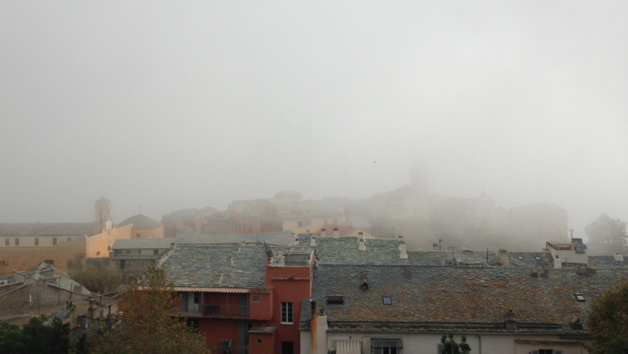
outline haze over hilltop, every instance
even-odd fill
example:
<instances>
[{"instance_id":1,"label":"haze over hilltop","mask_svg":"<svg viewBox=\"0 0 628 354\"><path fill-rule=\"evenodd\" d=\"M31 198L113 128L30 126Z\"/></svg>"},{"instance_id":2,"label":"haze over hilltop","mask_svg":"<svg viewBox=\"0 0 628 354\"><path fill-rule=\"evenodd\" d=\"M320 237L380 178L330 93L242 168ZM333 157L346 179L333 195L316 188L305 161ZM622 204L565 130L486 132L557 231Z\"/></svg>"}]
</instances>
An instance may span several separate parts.
<instances>
[{"instance_id":1,"label":"haze over hilltop","mask_svg":"<svg viewBox=\"0 0 628 354\"><path fill-rule=\"evenodd\" d=\"M628 66L628 3L596 4L584 1L500 4L484 2L423 4L412 1L382 4L358 2L300 4L280 2L139 2L131 3L0 3L0 116L3 124L0 133L0 222L52 222L93 220L93 202L102 195L112 200L114 220L119 221L140 212L157 219L174 210L212 206L223 210L231 200L270 198L279 190L300 190L308 200L334 196L364 198L409 184L409 172L419 155L430 168L430 193L455 197L477 197L483 191L506 209L538 201L552 202L566 209L576 236L584 236L584 226L603 212L628 221Z\"/></svg>"}]
</instances>

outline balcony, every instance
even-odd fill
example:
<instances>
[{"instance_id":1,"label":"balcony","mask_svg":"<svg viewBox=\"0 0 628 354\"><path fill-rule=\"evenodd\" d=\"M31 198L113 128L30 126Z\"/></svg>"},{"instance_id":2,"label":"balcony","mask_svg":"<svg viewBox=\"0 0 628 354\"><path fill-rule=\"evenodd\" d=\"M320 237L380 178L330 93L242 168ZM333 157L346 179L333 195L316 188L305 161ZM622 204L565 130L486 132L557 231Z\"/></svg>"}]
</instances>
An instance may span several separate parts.
<instances>
[{"instance_id":1,"label":"balcony","mask_svg":"<svg viewBox=\"0 0 628 354\"><path fill-rule=\"evenodd\" d=\"M215 304L202 304L202 316L207 317L214 318L237 319L249 319L249 310L247 305L237 305Z\"/></svg>"}]
</instances>

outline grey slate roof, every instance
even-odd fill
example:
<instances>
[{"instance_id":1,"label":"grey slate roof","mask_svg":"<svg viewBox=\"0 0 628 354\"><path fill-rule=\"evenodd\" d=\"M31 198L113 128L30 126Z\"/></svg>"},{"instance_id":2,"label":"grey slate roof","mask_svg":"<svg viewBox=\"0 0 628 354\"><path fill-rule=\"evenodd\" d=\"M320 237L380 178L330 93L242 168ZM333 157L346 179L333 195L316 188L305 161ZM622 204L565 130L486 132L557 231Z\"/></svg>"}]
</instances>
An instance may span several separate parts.
<instances>
[{"instance_id":1,"label":"grey slate roof","mask_svg":"<svg viewBox=\"0 0 628 354\"><path fill-rule=\"evenodd\" d=\"M613 256L589 256L588 259L589 264L594 265L599 269L602 268L628 268L628 257L624 256L623 261L615 260Z\"/></svg>"},{"instance_id":2,"label":"grey slate roof","mask_svg":"<svg viewBox=\"0 0 628 354\"><path fill-rule=\"evenodd\" d=\"M554 263L551 254L546 252L508 252L507 254L509 259L510 267L517 267L530 269L533 268L537 268L542 269L544 265L548 265L552 269Z\"/></svg>"},{"instance_id":3,"label":"grey slate roof","mask_svg":"<svg viewBox=\"0 0 628 354\"><path fill-rule=\"evenodd\" d=\"M323 265L314 270L313 299L317 304L317 308L324 308L331 330L343 331L348 329L380 331L399 330L423 331L453 327L463 331L489 330L495 332L505 331L503 324L505 314L510 308L514 311L519 328L518 333L584 333L570 328L569 323L575 315L585 322L592 301L618 281L628 281L628 270L599 270L591 276L578 275L575 270L550 270L549 278L534 278L529 275L529 270L497 267L475 268L407 266L341 265ZM309 303L305 303L301 315L302 328L309 327L310 311ZM344 295L344 305L329 305L325 304L326 296ZM384 295L391 296L392 305L384 305L381 300ZM573 293L581 293L586 297L586 302L578 302ZM360 286L365 279L368 284L367 291Z\"/></svg>"},{"instance_id":4,"label":"grey slate roof","mask_svg":"<svg viewBox=\"0 0 628 354\"><path fill-rule=\"evenodd\" d=\"M176 243L176 239L170 238L137 238L135 239L120 239L115 241L112 247L113 250L120 249L169 249L172 243Z\"/></svg>"},{"instance_id":5,"label":"grey slate roof","mask_svg":"<svg viewBox=\"0 0 628 354\"><path fill-rule=\"evenodd\" d=\"M167 277L174 282L174 287L209 287L232 288L265 288L265 283L267 257L263 245L229 246L221 246L213 245L208 247L196 246L184 246L178 245L168 259L160 266L166 270ZM233 258L233 266L229 260Z\"/></svg>"},{"instance_id":6,"label":"grey slate roof","mask_svg":"<svg viewBox=\"0 0 628 354\"><path fill-rule=\"evenodd\" d=\"M328 237L316 237L316 252L318 264L377 264L400 265L409 264L408 259L400 259L399 241L395 239L377 239L365 238L365 250L360 252L359 247L358 237L342 237L338 238Z\"/></svg>"}]
</instances>

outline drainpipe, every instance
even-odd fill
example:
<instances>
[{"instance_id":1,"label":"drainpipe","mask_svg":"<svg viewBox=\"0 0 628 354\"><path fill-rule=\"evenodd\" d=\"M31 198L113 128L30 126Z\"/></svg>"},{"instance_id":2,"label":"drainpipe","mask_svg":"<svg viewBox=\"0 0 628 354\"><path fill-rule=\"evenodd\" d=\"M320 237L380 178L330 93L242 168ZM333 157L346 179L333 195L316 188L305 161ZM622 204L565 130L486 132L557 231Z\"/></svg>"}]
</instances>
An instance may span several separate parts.
<instances>
[{"instance_id":1,"label":"drainpipe","mask_svg":"<svg viewBox=\"0 0 628 354\"><path fill-rule=\"evenodd\" d=\"M476 335L478 339L479 343L479 354L482 354L482 344L481 337L478 333L478 335Z\"/></svg>"},{"instance_id":2,"label":"drainpipe","mask_svg":"<svg viewBox=\"0 0 628 354\"><path fill-rule=\"evenodd\" d=\"M311 340L311 353L316 353L317 351L317 320L316 307L316 303L315 301L311 301L311 320L310 324Z\"/></svg>"}]
</instances>

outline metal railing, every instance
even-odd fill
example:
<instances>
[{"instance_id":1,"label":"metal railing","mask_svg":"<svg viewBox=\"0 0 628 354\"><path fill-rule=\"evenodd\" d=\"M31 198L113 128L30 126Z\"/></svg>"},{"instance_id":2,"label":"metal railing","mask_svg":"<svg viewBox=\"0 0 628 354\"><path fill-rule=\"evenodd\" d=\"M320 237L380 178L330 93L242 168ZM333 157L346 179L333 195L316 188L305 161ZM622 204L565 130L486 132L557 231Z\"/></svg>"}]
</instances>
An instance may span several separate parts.
<instances>
[{"instance_id":1,"label":"metal railing","mask_svg":"<svg viewBox=\"0 0 628 354\"><path fill-rule=\"evenodd\" d=\"M237 305L215 304L202 304L202 316L222 318L226 318L247 319L249 315L248 307L244 305Z\"/></svg>"}]
</instances>

